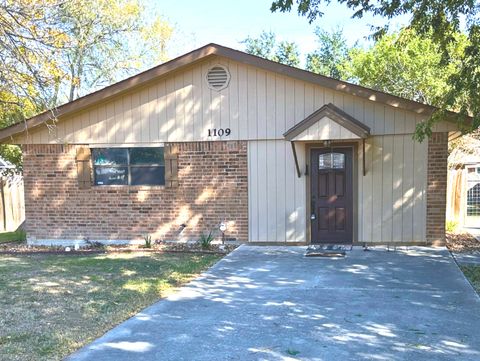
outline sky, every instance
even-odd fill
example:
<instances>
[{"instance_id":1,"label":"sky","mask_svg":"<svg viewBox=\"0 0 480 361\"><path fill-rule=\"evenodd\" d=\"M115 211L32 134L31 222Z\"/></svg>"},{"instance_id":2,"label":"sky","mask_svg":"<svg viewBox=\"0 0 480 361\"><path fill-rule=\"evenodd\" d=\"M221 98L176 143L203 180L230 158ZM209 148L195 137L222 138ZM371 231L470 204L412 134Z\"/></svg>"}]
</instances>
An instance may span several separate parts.
<instances>
[{"instance_id":1,"label":"sky","mask_svg":"<svg viewBox=\"0 0 480 361\"><path fill-rule=\"evenodd\" d=\"M362 19L350 19L353 12L344 5L339 4L335 1L325 7L323 17L309 24L307 19L297 15L296 8L291 13L273 13L269 10L272 0L154 0L146 0L147 4L166 18L176 29L176 35L170 47L170 57L174 57L212 42L237 49L244 50L244 45L239 43L248 36L256 37L264 30L274 32L279 40L296 41L303 55L317 48L314 32L316 25L325 30L332 30L338 27L343 28L346 39L351 46L358 41L360 45L366 46L370 42L366 39L371 32L370 25L383 25L385 20L375 17L367 16ZM391 24L395 29L408 21L405 17Z\"/></svg>"}]
</instances>

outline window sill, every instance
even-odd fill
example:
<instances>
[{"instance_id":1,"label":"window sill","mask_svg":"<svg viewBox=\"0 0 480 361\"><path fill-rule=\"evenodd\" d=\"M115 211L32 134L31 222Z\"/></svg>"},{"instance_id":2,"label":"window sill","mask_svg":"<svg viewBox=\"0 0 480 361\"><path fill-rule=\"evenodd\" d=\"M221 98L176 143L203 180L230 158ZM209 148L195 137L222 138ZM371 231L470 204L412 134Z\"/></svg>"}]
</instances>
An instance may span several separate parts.
<instances>
[{"instance_id":1,"label":"window sill","mask_svg":"<svg viewBox=\"0 0 480 361\"><path fill-rule=\"evenodd\" d=\"M106 189L115 189L134 190L145 190L160 189L164 189L167 187L164 185L92 185L92 189L99 189L97 190Z\"/></svg>"}]
</instances>

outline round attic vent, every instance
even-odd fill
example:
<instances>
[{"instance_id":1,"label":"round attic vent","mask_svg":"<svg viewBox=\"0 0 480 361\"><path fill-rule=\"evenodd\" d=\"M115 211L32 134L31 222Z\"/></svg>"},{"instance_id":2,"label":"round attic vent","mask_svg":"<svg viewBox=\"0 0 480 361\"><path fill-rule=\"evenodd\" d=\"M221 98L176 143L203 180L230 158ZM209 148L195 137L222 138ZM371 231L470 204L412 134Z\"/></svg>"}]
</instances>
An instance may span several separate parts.
<instances>
[{"instance_id":1,"label":"round attic vent","mask_svg":"<svg viewBox=\"0 0 480 361\"><path fill-rule=\"evenodd\" d=\"M230 79L230 75L228 69L221 65L215 65L209 69L206 75L206 79L209 87L214 90L219 91L227 87Z\"/></svg>"}]
</instances>

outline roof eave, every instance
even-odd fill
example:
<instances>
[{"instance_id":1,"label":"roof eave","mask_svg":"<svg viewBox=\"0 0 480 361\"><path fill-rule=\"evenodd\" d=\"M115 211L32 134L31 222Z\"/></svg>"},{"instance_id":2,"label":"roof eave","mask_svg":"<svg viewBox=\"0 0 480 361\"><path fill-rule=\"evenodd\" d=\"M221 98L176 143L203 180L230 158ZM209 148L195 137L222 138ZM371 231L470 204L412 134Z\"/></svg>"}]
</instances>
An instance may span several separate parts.
<instances>
[{"instance_id":1,"label":"roof eave","mask_svg":"<svg viewBox=\"0 0 480 361\"><path fill-rule=\"evenodd\" d=\"M79 112L100 102L120 95L124 93L129 92L136 88L144 86L160 77L200 61L217 54L217 48L211 44L198 49L138 74L101 89L55 108L45 111L26 120L7 127L0 130L0 143L12 138L15 135L38 126L48 121Z\"/></svg>"},{"instance_id":2,"label":"roof eave","mask_svg":"<svg viewBox=\"0 0 480 361\"><path fill-rule=\"evenodd\" d=\"M331 78L268 60L236 50L215 44L208 44L163 64L126 79L63 105L35 116L25 121L0 130L0 143L19 133L37 126L47 121L75 113L100 102L149 83L160 77L215 55L224 57L269 71L281 74L355 96L410 111L420 114L431 115L437 108L424 104L360 86Z\"/></svg>"}]
</instances>

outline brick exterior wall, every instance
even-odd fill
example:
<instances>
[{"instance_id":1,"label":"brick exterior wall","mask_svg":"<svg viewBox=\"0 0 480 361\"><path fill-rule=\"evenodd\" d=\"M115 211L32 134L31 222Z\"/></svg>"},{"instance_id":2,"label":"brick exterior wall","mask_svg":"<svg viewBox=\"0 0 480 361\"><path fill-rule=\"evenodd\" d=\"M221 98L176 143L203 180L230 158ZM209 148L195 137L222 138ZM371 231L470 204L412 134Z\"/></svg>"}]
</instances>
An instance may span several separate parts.
<instances>
[{"instance_id":1,"label":"brick exterior wall","mask_svg":"<svg viewBox=\"0 0 480 361\"><path fill-rule=\"evenodd\" d=\"M24 164L26 220L27 235L35 239L83 239L87 237L92 240L122 240L141 239L145 233L151 234L153 239L170 240L196 240L202 232L218 229L218 224L225 219L228 226L226 237L244 241L248 241L248 188L247 143L240 141L227 142L206 142L178 143L178 187L168 188L161 186L93 186L89 189L79 189L75 159L77 146L67 145L27 145L23 146ZM182 232L182 224L186 225Z\"/></svg>"},{"instance_id":2,"label":"brick exterior wall","mask_svg":"<svg viewBox=\"0 0 480 361\"><path fill-rule=\"evenodd\" d=\"M427 194L426 237L427 243L437 244L441 244L445 243L445 225L446 203L447 179L448 138L448 133L433 133L428 142L428 165L427 188Z\"/></svg>"}]
</instances>

